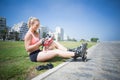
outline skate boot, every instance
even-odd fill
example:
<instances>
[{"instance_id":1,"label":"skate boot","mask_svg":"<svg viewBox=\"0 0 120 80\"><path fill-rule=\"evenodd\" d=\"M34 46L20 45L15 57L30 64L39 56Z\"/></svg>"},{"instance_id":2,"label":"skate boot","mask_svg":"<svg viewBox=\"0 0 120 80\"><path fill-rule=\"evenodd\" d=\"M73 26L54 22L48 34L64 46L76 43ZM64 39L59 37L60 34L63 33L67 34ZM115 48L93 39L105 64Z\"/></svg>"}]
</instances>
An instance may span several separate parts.
<instances>
[{"instance_id":1,"label":"skate boot","mask_svg":"<svg viewBox=\"0 0 120 80\"><path fill-rule=\"evenodd\" d=\"M81 52L82 61L86 62L87 58L87 53L86 49L87 51L87 46L88 44L87 43L83 43L81 46L81 50L80 48Z\"/></svg>"},{"instance_id":2,"label":"skate boot","mask_svg":"<svg viewBox=\"0 0 120 80\"><path fill-rule=\"evenodd\" d=\"M86 54L87 56L87 50L86 52L87 48L87 43L82 44L80 47L78 47L76 48L74 52L75 52L75 56L73 57L75 61L78 57L82 57L82 61L86 62L87 58Z\"/></svg>"}]
</instances>

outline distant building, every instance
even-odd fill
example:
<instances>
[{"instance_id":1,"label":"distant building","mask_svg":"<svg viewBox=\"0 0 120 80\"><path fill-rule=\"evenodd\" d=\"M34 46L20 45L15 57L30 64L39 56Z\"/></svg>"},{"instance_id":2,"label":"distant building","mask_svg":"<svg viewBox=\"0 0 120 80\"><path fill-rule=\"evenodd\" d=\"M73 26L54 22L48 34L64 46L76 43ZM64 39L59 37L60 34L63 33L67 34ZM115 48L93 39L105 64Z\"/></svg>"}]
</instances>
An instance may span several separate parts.
<instances>
[{"instance_id":1,"label":"distant building","mask_svg":"<svg viewBox=\"0 0 120 80\"><path fill-rule=\"evenodd\" d=\"M64 39L66 42L69 38L69 36L65 34L64 35Z\"/></svg>"},{"instance_id":2,"label":"distant building","mask_svg":"<svg viewBox=\"0 0 120 80\"><path fill-rule=\"evenodd\" d=\"M20 40L24 40L24 37L28 30L28 28L27 23L21 22L17 24L16 24L11 28L10 32L18 32L19 34L19 36ZM40 26L40 27L37 31L39 34L40 32L40 38L43 38L44 32L45 34L48 33L48 28L44 26Z\"/></svg>"},{"instance_id":3,"label":"distant building","mask_svg":"<svg viewBox=\"0 0 120 80\"><path fill-rule=\"evenodd\" d=\"M6 18L0 17L0 31L5 30L6 26Z\"/></svg>"},{"instance_id":4,"label":"distant building","mask_svg":"<svg viewBox=\"0 0 120 80\"><path fill-rule=\"evenodd\" d=\"M21 22L17 24L16 24L11 28L10 32L18 32L19 34L19 36L20 40L24 40L24 37L28 30L28 28L27 23Z\"/></svg>"},{"instance_id":5,"label":"distant building","mask_svg":"<svg viewBox=\"0 0 120 80\"><path fill-rule=\"evenodd\" d=\"M48 31L48 27L44 26L43 27L42 24L38 30L39 34L40 32L40 38L43 38L46 33L48 33L49 29Z\"/></svg>"},{"instance_id":6,"label":"distant building","mask_svg":"<svg viewBox=\"0 0 120 80\"><path fill-rule=\"evenodd\" d=\"M56 41L59 41L64 40L64 30L60 27L56 27L55 33L54 33Z\"/></svg>"},{"instance_id":7,"label":"distant building","mask_svg":"<svg viewBox=\"0 0 120 80\"><path fill-rule=\"evenodd\" d=\"M54 32L54 37L56 41L59 41L59 34L56 32Z\"/></svg>"}]
</instances>

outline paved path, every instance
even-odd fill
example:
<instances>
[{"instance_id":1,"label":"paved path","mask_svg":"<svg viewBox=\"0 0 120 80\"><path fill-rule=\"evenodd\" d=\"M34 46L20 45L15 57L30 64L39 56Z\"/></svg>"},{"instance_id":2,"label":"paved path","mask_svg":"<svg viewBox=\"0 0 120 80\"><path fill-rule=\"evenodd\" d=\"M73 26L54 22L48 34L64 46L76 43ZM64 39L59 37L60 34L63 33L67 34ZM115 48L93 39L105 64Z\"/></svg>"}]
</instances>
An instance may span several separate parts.
<instances>
[{"instance_id":1,"label":"paved path","mask_svg":"<svg viewBox=\"0 0 120 80\"><path fill-rule=\"evenodd\" d=\"M77 59L79 60L75 62L73 61L68 63L61 68L57 70L53 73L41 80L120 80L120 42L105 42L103 43L99 43L95 46L88 50L88 59L86 63L85 61L85 63L81 61L81 57L80 59Z\"/></svg>"}]
</instances>

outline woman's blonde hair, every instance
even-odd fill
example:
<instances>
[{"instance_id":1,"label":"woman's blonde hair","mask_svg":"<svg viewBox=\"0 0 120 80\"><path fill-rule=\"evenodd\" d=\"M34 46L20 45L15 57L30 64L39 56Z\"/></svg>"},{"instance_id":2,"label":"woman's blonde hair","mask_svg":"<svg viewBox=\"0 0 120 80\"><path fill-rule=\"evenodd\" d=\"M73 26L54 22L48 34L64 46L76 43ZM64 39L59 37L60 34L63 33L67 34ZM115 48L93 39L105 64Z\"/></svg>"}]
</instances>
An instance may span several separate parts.
<instances>
[{"instance_id":1,"label":"woman's blonde hair","mask_svg":"<svg viewBox=\"0 0 120 80\"><path fill-rule=\"evenodd\" d=\"M34 22L35 21L39 21L39 19L35 17L31 17L28 19L28 23L27 24L29 29L31 26Z\"/></svg>"}]
</instances>

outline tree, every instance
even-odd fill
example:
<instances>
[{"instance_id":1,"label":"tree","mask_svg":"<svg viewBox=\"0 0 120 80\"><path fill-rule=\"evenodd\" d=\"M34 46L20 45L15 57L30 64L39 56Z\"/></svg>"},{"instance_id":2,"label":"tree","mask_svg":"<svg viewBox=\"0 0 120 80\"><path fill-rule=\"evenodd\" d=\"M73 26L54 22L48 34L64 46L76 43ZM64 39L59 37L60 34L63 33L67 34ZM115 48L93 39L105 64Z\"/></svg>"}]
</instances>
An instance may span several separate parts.
<instances>
[{"instance_id":1,"label":"tree","mask_svg":"<svg viewBox=\"0 0 120 80\"><path fill-rule=\"evenodd\" d=\"M78 41L74 38L68 38L68 41L76 41L74 42Z\"/></svg>"},{"instance_id":2,"label":"tree","mask_svg":"<svg viewBox=\"0 0 120 80\"><path fill-rule=\"evenodd\" d=\"M76 42L77 40L74 38L71 40Z\"/></svg>"},{"instance_id":3,"label":"tree","mask_svg":"<svg viewBox=\"0 0 120 80\"><path fill-rule=\"evenodd\" d=\"M97 42L99 39L100 38L91 38L91 42Z\"/></svg>"},{"instance_id":4,"label":"tree","mask_svg":"<svg viewBox=\"0 0 120 80\"><path fill-rule=\"evenodd\" d=\"M14 33L14 36L15 34L14 38L17 42L19 39L19 34L16 30Z\"/></svg>"},{"instance_id":5,"label":"tree","mask_svg":"<svg viewBox=\"0 0 120 80\"><path fill-rule=\"evenodd\" d=\"M85 39L81 39L80 42L85 42L86 40Z\"/></svg>"},{"instance_id":6,"label":"tree","mask_svg":"<svg viewBox=\"0 0 120 80\"><path fill-rule=\"evenodd\" d=\"M1 30L0 34L1 32L2 36L1 34L3 41L5 41L7 32L5 28L4 30Z\"/></svg>"}]
</instances>

